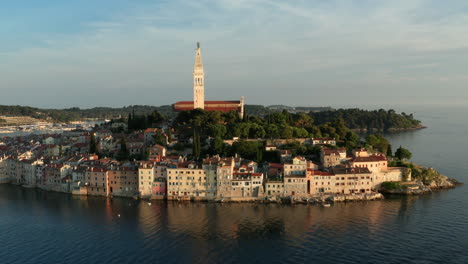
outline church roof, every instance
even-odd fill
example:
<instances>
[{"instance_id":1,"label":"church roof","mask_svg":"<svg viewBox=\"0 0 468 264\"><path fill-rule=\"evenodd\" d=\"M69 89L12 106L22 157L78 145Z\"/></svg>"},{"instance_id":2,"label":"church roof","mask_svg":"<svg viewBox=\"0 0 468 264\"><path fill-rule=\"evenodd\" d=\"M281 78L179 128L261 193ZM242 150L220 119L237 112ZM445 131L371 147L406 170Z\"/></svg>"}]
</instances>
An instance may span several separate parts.
<instances>
[{"instance_id":1,"label":"church roof","mask_svg":"<svg viewBox=\"0 0 468 264\"><path fill-rule=\"evenodd\" d=\"M239 111L241 107L241 101L205 101L204 104L204 110L209 111L221 111L225 112L234 111ZM173 105L173 109L176 111L184 111L193 110L194 106L193 101L181 101L179 102L178 102Z\"/></svg>"}]
</instances>

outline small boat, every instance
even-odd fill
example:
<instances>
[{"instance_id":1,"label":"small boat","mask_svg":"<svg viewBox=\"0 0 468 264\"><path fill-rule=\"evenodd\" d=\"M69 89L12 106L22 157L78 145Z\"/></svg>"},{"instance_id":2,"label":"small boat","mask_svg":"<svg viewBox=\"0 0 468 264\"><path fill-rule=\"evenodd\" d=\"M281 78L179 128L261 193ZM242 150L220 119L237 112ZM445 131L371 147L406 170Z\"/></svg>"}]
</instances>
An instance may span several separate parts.
<instances>
[{"instance_id":1,"label":"small boat","mask_svg":"<svg viewBox=\"0 0 468 264\"><path fill-rule=\"evenodd\" d=\"M327 203L321 205L324 207L331 207L331 204Z\"/></svg>"},{"instance_id":2,"label":"small boat","mask_svg":"<svg viewBox=\"0 0 468 264\"><path fill-rule=\"evenodd\" d=\"M148 205L151 205L153 203L149 202L148 201Z\"/></svg>"}]
</instances>

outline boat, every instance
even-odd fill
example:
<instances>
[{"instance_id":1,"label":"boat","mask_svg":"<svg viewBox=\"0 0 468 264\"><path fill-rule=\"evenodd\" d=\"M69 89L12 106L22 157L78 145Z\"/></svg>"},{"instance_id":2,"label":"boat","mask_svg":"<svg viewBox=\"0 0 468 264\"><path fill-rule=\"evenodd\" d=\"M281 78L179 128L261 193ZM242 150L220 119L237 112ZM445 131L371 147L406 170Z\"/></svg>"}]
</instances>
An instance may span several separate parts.
<instances>
[{"instance_id":1,"label":"boat","mask_svg":"<svg viewBox=\"0 0 468 264\"><path fill-rule=\"evenodd\" d=\"M321 207L328 207L326 208L331 207L331 204L327 203L326 203L321 205L323 206Z\"/></svg>"}]
</instances>

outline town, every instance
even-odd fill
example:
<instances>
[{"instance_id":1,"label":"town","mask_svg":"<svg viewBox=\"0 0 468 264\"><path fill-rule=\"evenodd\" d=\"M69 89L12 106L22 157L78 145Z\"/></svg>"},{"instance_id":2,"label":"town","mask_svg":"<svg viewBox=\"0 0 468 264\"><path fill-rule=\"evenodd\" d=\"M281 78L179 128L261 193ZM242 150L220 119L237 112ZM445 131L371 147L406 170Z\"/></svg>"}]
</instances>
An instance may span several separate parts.
<instances>
[{"instance_id":1,"label":"town","mask_svg":"<svg viewBox=\"0 0 468 264\"><path fill-rule=\"evenodd\" d=\"M276 113L264 118L245 116L243 96L240 101L204 101L204 72L200 47L197 43L193 79L194 100L174 103L173 109L180 114L173 120L164 119L157 111L147 116L131 115L97 125L90 130L76 129L54 134L33 134L15 137L4 137L0 139L0 183L10 183L26 187L74 194L113 197L129 197L145 199L239 201L278 201L285 199L292 201L312 201L326 197L336 200L371 199L380 198L379 189L384 182L411 181L411 172L403 167L391 167L387 155L392 155L391 148L383 137L372 135L363 145L358 136L345 126L342 119L318 127L312 124L313 120L305 113L290 114L285 111Z\"/></svg>"},{"instance_id":2,"label":"town","mask_svg":"<svg viewBox=\"0 0 468 264\"><path fill-rule=\"evenodd\" d=\"M97 142L97 151L120 152L122 142L117 141L111 131L103 129L90 132L79 130L50 135L32 135L20 137L4 137L0 144L0 182L80 195L92 195L112 197L135 197L147 199L188 200L204 200L249 201L287 197L302 200L325 195L352 195L377 193L382 182L410 180L411 175L405 174L405 168L390 167L387 157L381 153L371 153L364 149L355 149L350 153L344 148L335 148L336 142L331 138L314 138L302 143L320 146L320 162L315 162L300 156L293 156L289 149L281 149L281 145L265 145L266 150L279 156L281 162L262 164L238 156L230 157L211 156L203 159L199 162L188 159L181 155L177 156L167 155L166 147L155 143L155 133L162 128L150 128L143 131L133 132L127 139L126 143L129 153L139 154L149 149L147 160L118 161L111 158L100 158L95 154L89 154L93 139ZM178 136L173 134L170 143L176 144Z\"/></svg>"}]
</instances>

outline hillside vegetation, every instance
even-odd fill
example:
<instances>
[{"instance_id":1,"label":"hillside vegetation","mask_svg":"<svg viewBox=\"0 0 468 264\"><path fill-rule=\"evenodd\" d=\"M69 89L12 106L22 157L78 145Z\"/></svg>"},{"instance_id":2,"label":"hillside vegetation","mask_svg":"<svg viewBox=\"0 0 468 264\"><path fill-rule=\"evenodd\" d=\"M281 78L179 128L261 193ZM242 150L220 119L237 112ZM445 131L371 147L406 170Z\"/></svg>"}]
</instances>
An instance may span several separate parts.
<instances>
[{"instance_id":1,"label":"hillside vegetation","mask_svg":"<svg viewBox=\"0 0 468 264\"><path fill-rule=\"evenodd\" d=\"M407 114L403 112L400 114L396 113L394 109L386 110L383 109L371 111L359 109L340 109L333 111L327 111L312 113L311 114L316 124L320 125L341 118L345 121L346 126L352 129L360 129L371 130L388 131L402 129L409 129L421 127L421 121L414 119L413 114Z\"/></svg>"},{"instance_id":2,"label":"hillside vegetation","mask_svg":"<svg viewBox=\"0 0 468 264\"><path fill-rule=\"evenodd\" d=\"M127 118L130 114L139 115L148 115L156 111L168 119L173 119L178 115L173 110L171 105L158 106L140 105L136 105L117 108L107 107L98 107L87 109L81 109L77 107L62 109L43 109L25 106L4 106L0 105L0 116L26 116L37 119L58 122L68 122L86 119L114 119L122 117ZM306 115L310 117L313 124L319 126L334 122L338 120L343 120L346 126L351 129L360 129L386 131L404 129L409 129L421 127L421 122L413 118L413 115L404 113L399 114L392 110L382 110L370 111L358 109L341 109L337 110L330 110L318 112L301 113L302 117ZM278 115L282 113L261 105L245 105L245 111L247 116L252 116L271 118L272 115Z\"/></svg>"}]
</instances>

